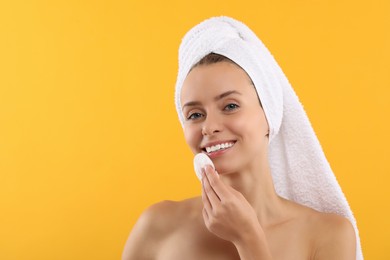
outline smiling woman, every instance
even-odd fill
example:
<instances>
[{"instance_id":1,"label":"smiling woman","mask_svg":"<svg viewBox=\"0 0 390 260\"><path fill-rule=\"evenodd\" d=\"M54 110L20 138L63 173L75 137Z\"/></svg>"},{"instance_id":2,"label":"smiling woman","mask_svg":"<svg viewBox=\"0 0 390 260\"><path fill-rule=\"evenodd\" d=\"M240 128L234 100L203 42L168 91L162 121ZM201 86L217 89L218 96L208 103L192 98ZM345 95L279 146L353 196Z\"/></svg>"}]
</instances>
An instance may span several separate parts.
<instances>
[{"instance_id":1,"label":"smiling woman","mask_svg":"<svg viewBox=\"0 0 390 260\"><path fill-rule=\"evenodd\" d=\"M248 75L236 65L229 62L219 62L214 64L197 66L189 73L183 85L181 96L183 106L182 110L185 118L184 129L185 138L193 153L206 152L213 161L221 175L226 171L235 172L239 170L245 170L245 165L255 162L262 164L263 159L257 158L261 155L266 155L265 146L268 142L268 125L254 87L250 82ZM220 149L222 144L225 149Z\"/></svg>"},{"instance_id":2,"label":"smiling woman","mask_svg":"<svg viewBox=\"0 0 390 260\"><path fill-rule=\"evenodd\" d=\"M186 141L194 154L205 153L211 158L215 169L207 165L202 172L202 195L179 202L164 201L151 206L142 215L130 234L123 253L123 259L352 259L362 259L359 237L354 217L321 149L302 106L283 73L266 48L250 29L236 20L226 17L208 19L190 30L184 38L179 53L179 72L176 87L176 106L183 128Z\"/></svg>"}]
</instances>

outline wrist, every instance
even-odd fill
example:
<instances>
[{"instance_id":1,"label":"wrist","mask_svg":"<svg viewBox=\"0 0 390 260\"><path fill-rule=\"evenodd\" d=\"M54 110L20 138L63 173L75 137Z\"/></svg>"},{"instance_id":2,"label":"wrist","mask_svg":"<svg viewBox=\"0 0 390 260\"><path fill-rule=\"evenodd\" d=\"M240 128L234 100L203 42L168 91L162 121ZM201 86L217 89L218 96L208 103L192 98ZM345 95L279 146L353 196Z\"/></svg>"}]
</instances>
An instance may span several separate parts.
<instances>
[{"instance_id":1,"label":"wrist","mask_svg":"<svg viewBox=\"0 0 390 260\"><path fill-rule=\"evenodd\" d=\"M265 240L265 235L262 228L258 222L256 222L256 223L250 226L243 229L242 230L239 235L233 243L234 244L238 246L246 245L254 242L255 241L260 241Z\"/></svg>"},{"instance_id":2,"label":"wrist","mask_svg":"<svg viewBox=\"0 0 390 260\"><path fill-rule=\"evenodd\" d=\"M268 244L264 233L260 226L249 231L243 233L237 240L233 242L242 260L272 259Z\"/></svg>"},{"instance_id":3,"label":"wrist","mask_svg":"<svg viewBox=\"0 0 390 260\"><path fill-rule=\"evenodd\" d=\"M236 247L240 247L244 248L252 244L260 244L265 240L264 236L261 235L260 232L256 231L253 231L249 232L243 232L243 233L237 240L233 241L233 243Z\"/></svg>"}]
</instances>

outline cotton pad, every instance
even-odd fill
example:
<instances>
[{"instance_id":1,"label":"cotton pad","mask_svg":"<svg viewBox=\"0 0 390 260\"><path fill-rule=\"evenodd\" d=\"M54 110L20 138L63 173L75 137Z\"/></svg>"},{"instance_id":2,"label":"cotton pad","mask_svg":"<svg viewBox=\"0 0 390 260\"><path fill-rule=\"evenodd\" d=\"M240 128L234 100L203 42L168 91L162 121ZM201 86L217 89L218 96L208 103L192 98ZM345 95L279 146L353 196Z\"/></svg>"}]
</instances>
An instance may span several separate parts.
<instances>
[{"instance_id":1,"label":"cotton pad","mask_svg":"<svg viewBox=\"0 0 390 260\"><path fill-rule=\"evenodd\" d=\"M194 160L194 166L195 172L199 180L203 179L201 174L202 172L203 167L204 169L206 165L208 165L212 166L213 169L215 169L213 162L211 160L206 154L202 153L199 153L195 155Z\"/></svg>"}]
</instances>

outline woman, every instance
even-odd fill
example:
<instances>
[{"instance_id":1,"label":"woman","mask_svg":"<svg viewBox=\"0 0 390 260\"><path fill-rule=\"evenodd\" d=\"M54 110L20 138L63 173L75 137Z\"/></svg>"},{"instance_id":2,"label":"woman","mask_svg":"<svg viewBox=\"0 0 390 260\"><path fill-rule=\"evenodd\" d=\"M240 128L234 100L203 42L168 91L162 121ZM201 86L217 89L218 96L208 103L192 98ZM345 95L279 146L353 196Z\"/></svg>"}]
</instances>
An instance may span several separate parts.
<instances>
[{"instance_id":1,"label":"woman","mask_svg":"<svg viewBox=\"0 0 390 260\"><path fill-rule=\"evenodd\" d=\"M130 234L123 253L123 259L362 259L355 221L343 194L334 177L302 107L283 73L266 48L248 27L233 19L226 17L218 17L207 20L190 30L184 38L179 51L179 70L176 88L176 106L184 131L186 142L194 153L206 153L213 161L216 170L207 165L202 174L202 196L178 202L165 201L151 206L143 213Z\"/></svg>"}]
</instances>

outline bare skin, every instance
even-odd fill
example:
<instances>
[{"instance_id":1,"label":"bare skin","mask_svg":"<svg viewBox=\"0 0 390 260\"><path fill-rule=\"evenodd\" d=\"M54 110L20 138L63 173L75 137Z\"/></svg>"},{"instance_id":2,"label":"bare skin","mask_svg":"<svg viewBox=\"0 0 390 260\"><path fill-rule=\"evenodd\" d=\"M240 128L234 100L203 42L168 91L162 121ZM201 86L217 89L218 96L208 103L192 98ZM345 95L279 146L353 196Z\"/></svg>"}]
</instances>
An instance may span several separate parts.
<instances>
[{"instance_id":1,"label":"bare skin","mask_svg":"<svg viewBox=\"0 0 390 260\"><path fill-rule=\"evenodd\" d=\"M214 64L196 67L188 75L183 86L181 98L185 118L184 129L185 138L193 153L206 152L214 162L217 172L207 166L202 177L202 196L178 202L164 201L151 206L143 213L130 234L121 259L171 259L228 259L256 260L261 259L331 259L356 260L356 243L354 229L348 220L338 215L321 213L278 196L275 191L268 162L268 124L255 92L246 73L236 65L226 62L222 62ZM228 143L229 148L207 153L206 147Z\"/></svg>"}]
</instances>

